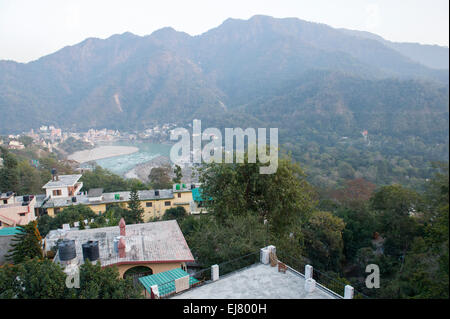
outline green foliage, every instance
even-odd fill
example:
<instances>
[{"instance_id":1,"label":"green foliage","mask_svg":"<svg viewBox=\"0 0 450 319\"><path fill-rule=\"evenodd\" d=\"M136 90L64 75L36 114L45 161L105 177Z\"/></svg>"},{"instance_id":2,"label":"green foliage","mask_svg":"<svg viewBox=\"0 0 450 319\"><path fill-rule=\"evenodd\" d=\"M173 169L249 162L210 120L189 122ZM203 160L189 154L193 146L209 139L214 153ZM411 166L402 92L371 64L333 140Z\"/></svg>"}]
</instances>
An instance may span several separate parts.
<instances>
[{"instance_id":1,"label":"green foliage","mask_svg":"<svg viewBox=\"0 0 450 319\"><path fill-rule=\"evenodd\" d=\"M168 189L172 187L172 181L170 180L169 173L170 167L156 167L152 168L148 177L150 182L151 188L156 189Z\"/></svg>"},{"instance_id":2,"label":"green foliage","mask_svg":"<svg viewBox=\"0 0 450 319\"><path fill-rule=\"evenodd\" d=\"M42 238L39 232L36 221L33 221L28 224L24 226L17 226L21 232L17 233L12 240L11 248L8 253L7 258L15 264L21 263L22 262L29 258L36 258L43 259L42 244Z\"/></svg>"},{"instance_id":3,"label":"green foliage","mask_svg":"<svg viewBox=\"0 0 450 319\"><path fill-rule=\"evenodd\" d=\"M80 288L76 290L78 299L132 299L141 298L141 291L133 285L131 278L125 279L119 279L119 273L117 267L106 267L102 269L99 263L93 264L87 260L80 268Z\"/></svg>"},{"instance_id":4,"label":"green foliage","mask_svg":"<svg viewBox=\"0 0 450 319\"><path fill-rule=\"evenodd\" d=\"M180 222L180 226L191 250L200 263L206 267L218 263L220 263L244 256L250 253L257 253L262 246L263 248L267 238L267 234L266 229L261 219L254 215L249 213L229 217L226 221L222 222L213 216L201 216L197 217L191 216L187 217Z\"/></svg>"},{"instance_id":5,"label":"green foliage","mask_svg":"<svg viewBox=\"0 0 450 319\"><path fill-rule=\"evenodd\" d=\"M172 220L174 219L179 221L188 215L184 207L180 206L177 207L173 207L166 210L164 214L162 219L165 220Z\"/></svg>"},{"instance_id":6,"label":"green foliage","mask_svg":"<svg viewBox=\"0 0 450 319\"><path fill-rule=\"evenodd\" d=\"M182 177L183 177L182 172L182 170L180 166L179 165L175 165L175 167L174 171L175 177L173 178L173 182L176 183L181 183Z\"/></svg>"},{"instance_id":7,"label":"green foliage","mask_svg":"<svg viewBox=\"0 0 450 319\"><path fill-rule=\"evenodd\" d=\"M87 190L95 188L103 188L104 192L111 192L122 191L130 189L135 188L139 190L147 189L147 186L143 183L134 179L125 179L107 170L100 167L101 166L96 166L93 171L89 171L85 172L80 180L83 182L83 188Z\"/></svg>"},{"instance_id":8,"label":"green foliage","mask_svg":"<svg viewBox=\"0 0 450 319\"><path fill-rule=\"evenodd\" d=\"M326 270L334 270L340 273L342 263L344 258L343 253L343 244L344 246L342 235L345 225L344 221L340 218L328 212L319 212L314 212L303 228L306 255L319 269Z\"/></svg>"},{"instance_id":9,"label":"green foliage","mask_svg":"<svg viewBox=\"0 0 450 319\"><path fill-rule=\"evenodd\" d=\"M17 265L0 268L0 278L3 283L1 291L5 292L0 294L0 298L36 299L59 299L66 298L69 292L65 284L65 280L66 276L61 267L50 260L28 259Z\"/></svg>"},{"instance_id":10,"label":"green foliage","mask_svg":"<svg viewBox=\"0 0 450 319\"><path fill-rule=\"evenodd\" d=\"M57 148L61 149L68 154L71 154L75 152L90 149L92 149L94 146L89 143L83 141L72 137L68 137L64 142L59 144Z\"/></svg>"},{"instance_id":11,"label":"green foliage","mask_svg":"<svg viewBox=\"0 0 450 319\"><path fill-rule=\"evenodd\" d=\"M62 227L63 224L69 224L73 227L74 222L81 221L86 219L99 218L99 216L92 211L89 207L81 204L65 207L61 212L57 214L53 217L46 215L39 217L38 222L38 226L39 230L43 236L46 236L50 230L54 230Z\"/></svg>"},{"instance_id":12,"label":"green foliage","mask_svg":"<svg viewBox=\"0 0 450 319\"><path fill-rule=\"evenodd\" d=\"M255 163L231 164L218 164L214 163L206 165L200 170L200 180L202 184L203 195L206 199L205 204L207 211L216 215L219 219L224 220L228 217L246 212L252 212L262 218L266 218L272 231L280 235L291 232L297 225L305 222L310 214L315 203L312 190L305 179L305 175L299 166L287 158L279 160L277 173L259 175L259 169L262 165L259 161Z\"/></svg>"},{"instance_id":13,"label":"green foliage","mask_svg":"<svg viewBox=\"0 0 450 319\"><path fill-rule=\"evenodd\" d=\"M28 259L17 265L9 265L0 268L0 299L73 299L120 299L141 298L141 291L134 287L131 279L120 279L117 267L107 267L103 268L98 264L93 265L88 261L80 267L80 288L74 288L70 289L66 287L66 275L63 271L60 265L54 263L50 260Z\"/></svg>"},{"instance_id":14,"label":"green foliage","mask_svg":"<svg viewBox=\"0 0 450 319\"><path fill-rule=\"evenodd\" d=\"M137 189L132 189L130 193L130 199L128 203L128 209L133 220L132 224L137 223L141 223L143 222L143 218L144 210L141 206L141 202L140 202Z\"/></svg>"}]
</instances>

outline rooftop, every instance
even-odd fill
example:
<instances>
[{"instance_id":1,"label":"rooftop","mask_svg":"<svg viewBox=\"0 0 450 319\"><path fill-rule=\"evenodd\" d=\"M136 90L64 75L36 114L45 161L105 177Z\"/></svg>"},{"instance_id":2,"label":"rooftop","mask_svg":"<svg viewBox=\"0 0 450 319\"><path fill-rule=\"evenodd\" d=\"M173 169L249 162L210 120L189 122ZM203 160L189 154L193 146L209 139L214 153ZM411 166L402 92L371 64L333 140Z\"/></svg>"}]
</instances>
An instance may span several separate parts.
<instances>
[{"instance_id":1,"label":"rooftop","mask_svg":"<svg viewBox=\"0 0 450 319\"><path fill-rule=\"evenodd\" d=\"M6 227L1 229L0 230L0 236L12 236L21 232L21 229L18 227Z\"/></svg>"},{"instance_id":2,"label":"rooftop","mask_svg":"<svg viewBox=\"0 0 450 319\"><path fill-rule=\"evenodd\" d=\"M305 290L305 280L303 275L293 270L289 269L284 273L278 272L278 268L258 263L239 271L223 276L218 280L186 291L171 298L174 299L336 299L337 297L325 289L318 286L312 293Z\"/></svg>"},{"instance_id":3,"label":"rooftop","mask_svg":"<svg viewBox=\"0 0 450 319\"><path fill-rule=\"evenodd\" d=\"M66 187L70 186L74 186L82 176L81 174L77 174L75 175L58 175L58 179L59 180L55 181L52 180L45 184L42 188L46 189L47 188Z\"/></svg>"},{"instance_id":4,"label":"rooftop","mask_svg":"<svg viewBox=\"0 0 450 319\"><path fill-rule=\"evenodd\" d=\"M100 262L103 266L122 263L126 264L131 262L136 263L150 263L192 261L194 260L193 256L177 223L175 220L126 225L126 236L124 236L126 246L125 250L126 254L125 258L120 258L118 254L114 249L114 239L120 235L120 231L119 226L106 227L81 230L53 230L45 237L46 250L55 245L58 239L64 239L75 240L76 253L79 265L83 263L82 244L90 240L94 241L98 241ZM55 261L59 261L57 254Z\"/></svg>"},{"instance_id":5,"label":"rooftop","mask_svg":"<svg viewBox=\"0 0 450 319\"><path fill-rule=\"evenodd\" d=\"M83 204L89 205L92 204L108 204L126 202L130 201L130 191L123 191L119 192L104 193L98 196L82 195L70 196L72 197L53 198L49 199L43 206L43 208L56 207L63 207L72 205ZM170 189L164 189L159 191L159 196L156 196L154 190L143 190L137 192L140 200L170 199L174 198L173 191ZM102 197L102 199L94 201L89 201L89 197ZM76 202L73 202L73 197L76 197Z\"/></svg>"}]
</instances>

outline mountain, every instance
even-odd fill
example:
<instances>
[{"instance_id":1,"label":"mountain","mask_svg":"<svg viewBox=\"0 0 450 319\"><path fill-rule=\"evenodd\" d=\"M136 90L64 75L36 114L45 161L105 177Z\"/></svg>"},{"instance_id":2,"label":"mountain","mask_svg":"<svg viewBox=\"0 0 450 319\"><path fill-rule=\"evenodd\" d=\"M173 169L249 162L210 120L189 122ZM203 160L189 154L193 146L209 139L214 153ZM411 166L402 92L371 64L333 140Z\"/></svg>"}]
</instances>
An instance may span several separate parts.
<instances>
[{"instance_id":1,"label":"mountain","mask_svg":"<svg viewBox=\"0 0 450 319\"><path fill-rule=\"evenodd\" d=\"M381 79L390 78L427 80L448 85L448 70L435 70L416 62L377 40L351 35L347 32L321 24L308 22L293 18L279 19L266 16L255 16L248 20L229 19L216 28L195 37L168 27L143 37L127 33L112 36L104 40L90 38L76 45L66 47L52 54L26 64L0 60L0 129L2 133L26 130L44 124L55 124L76 129L107 126L122 129L137 129L163 121L182 122L201 116L206 113L220 116L223 112L273 94L288 83L296 80L311 70L329 70L357 76L364 79Z\"/></svg>"},{"instance_id":2,"label":"mountain","mask_svg":"<svg viewBox=\"0 0 450 319\"><path fill-rule=\"evenodd\" d=\"M362 177L379 184L395 182L406 184L423 182L431 175L430 161L448 160L449 144L449 69L441 69L448 61L448 50L415 44L392 43L370 33L334 28L293 18L278 19L266 16L254 16L248 20L228 19L219 26L195 37L166 27L142 37L127 32L104 39L91 38L26 64L0 60L0 134L19 132L45 125L54 125L75 130L107 127L112 129L129 130L143 129L152 125L171 122L186 127L195 118L202 120L202 127L278 127L280 142L285 150L292 151L294 158L305 166L317 185L333 187L345 178Z\"/></svg>"},{"instance_id":3,"label":"mountain","mask_svg":"<svg viewBox=\"0 0 450 319\"><path fill-rule=\"evenodd\" d=\"M436 45L426 45L415 43L410 43L404 42L402 43L389 41L375 34L369 32L344 29L338 29L348 34L363 38L372 39L380 42L386 46L395 50L401 54L430 68L439 69L449 69L449 49L450 48Z\"/></svg>"}]
</instances>

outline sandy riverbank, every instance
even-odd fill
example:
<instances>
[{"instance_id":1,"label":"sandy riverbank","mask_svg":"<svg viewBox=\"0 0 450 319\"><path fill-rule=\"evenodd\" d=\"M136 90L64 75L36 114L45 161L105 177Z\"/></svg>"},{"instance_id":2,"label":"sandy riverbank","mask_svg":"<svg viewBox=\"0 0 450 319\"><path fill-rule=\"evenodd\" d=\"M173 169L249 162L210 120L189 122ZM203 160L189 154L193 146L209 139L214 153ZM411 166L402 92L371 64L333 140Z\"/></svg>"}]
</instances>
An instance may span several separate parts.
<instances>
[{"instance_id":1,"label":"sandy riverbank","mask_svg":"<svg viewBox=\"0 0 450 319\"><path fill-rule=\"evenodd\" d=\"M68 156L68 159L77 161L78 163L82 163L112 157L123 155L131 154L139 151L138 147L126 146L101 146L93 149L81 151L76 152Z\"/></svg>"}]
</instances>

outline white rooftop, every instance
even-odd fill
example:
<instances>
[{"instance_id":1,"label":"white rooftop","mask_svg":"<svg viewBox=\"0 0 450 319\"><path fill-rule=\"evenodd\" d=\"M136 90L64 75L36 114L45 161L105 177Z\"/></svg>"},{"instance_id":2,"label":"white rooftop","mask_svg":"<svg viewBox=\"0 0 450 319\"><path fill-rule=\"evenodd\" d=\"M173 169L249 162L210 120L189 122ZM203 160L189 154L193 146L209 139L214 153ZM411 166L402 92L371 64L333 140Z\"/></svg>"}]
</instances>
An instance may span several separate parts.
<instances>
[{"instance_id":1,"label":"white rooftop","mask_svg":"<svg viewBox=\"0 0 450 319\"><path fill-rule=\"evenodd\" d=\"M317 285L314 291L308 293L305 289L305 278L299 273L289 269L284 273L278 272L278 268L259 263L242 270L220 277L217 281L205 284L195 288L190 289L183 293L174 296L173 299L335 299L339 297Z\"/></svg>"},{"instance_id":2,"label":"white rooftop","mask_svg":"<svg viewBox=\"0 0 450 319\"><path fill-rule=\"evenodd\" d=\"M82 176L81 174L77 174L73 175L58 175L58 180L56 181L51 180L43 186L44 189L49 188L63 187L74 186Z\"/></svg>"}]
</instances>

